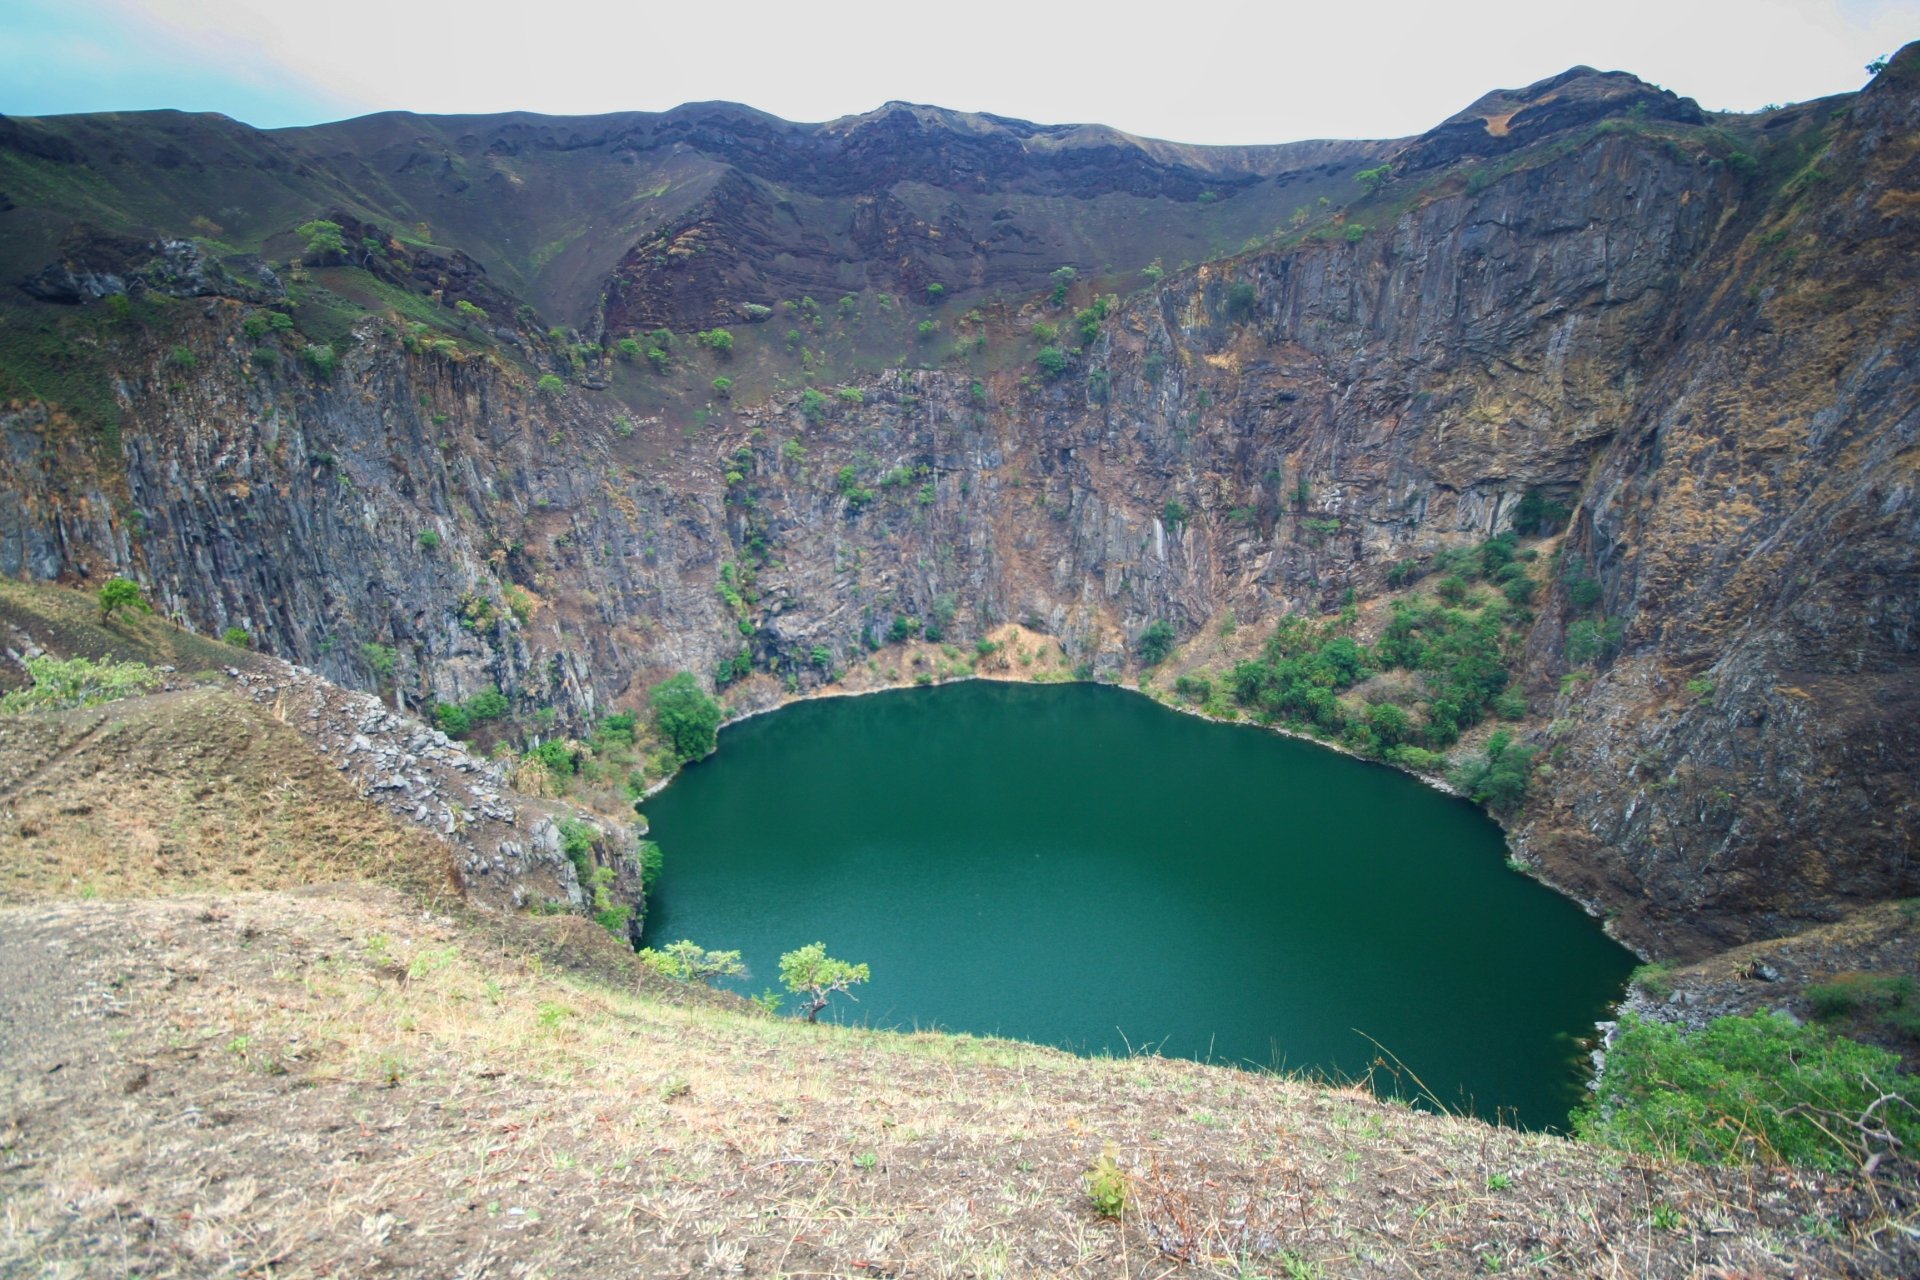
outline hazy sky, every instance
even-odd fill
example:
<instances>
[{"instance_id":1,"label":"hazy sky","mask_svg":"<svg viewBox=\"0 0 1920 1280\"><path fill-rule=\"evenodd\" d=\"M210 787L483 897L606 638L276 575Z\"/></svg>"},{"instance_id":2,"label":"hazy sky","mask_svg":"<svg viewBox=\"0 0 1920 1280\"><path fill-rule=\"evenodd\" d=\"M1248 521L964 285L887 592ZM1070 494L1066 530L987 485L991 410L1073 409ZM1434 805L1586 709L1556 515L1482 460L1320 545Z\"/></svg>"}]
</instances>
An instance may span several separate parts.
<instances>
[{"instance_id":1,"label":"hazy sky","mask_svg":"<svg viewBox=\"0 0 1920 1280\"><path fill-rule=\"evenodd\" d=\"M689 100L734 99L794 120L825 120L900 99L1050 122L1097 121L1149 136L1208 143L1275 142L1307 137L1393 137L1422 131L1491 88L1520 86L1580 63L1630 71L1716 109L1746 110L1859 88L1867 62L1920 35L1920 0L1592 0L1576 7L1545 0L1375 0L1349 4L1231 3L1201 0L1138 7L1048 0L973 0L952 4L724 0L432 5L403 0L0 0L0 114L31 114L166 107L219 111L263 127L310 123L391 108L436 112L658 110Z\"/></svg>"}]
</instances>

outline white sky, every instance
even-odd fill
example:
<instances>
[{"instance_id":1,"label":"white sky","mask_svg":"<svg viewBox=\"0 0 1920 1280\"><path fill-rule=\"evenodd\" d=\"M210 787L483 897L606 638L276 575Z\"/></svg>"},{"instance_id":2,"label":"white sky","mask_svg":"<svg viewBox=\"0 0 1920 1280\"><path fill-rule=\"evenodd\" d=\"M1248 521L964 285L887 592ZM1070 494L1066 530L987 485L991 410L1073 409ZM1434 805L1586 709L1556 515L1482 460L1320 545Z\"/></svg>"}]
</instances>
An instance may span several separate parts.
<instances>
[{"instance_id":1,"label":"white sky","mask_svg":"<svg viewBox=\"0 0 1920 1280\"><path fill-rule=\"evenodd\" d=\"M685 101L733 99L793 120L821 120L871 109L894 98L1048 122L1097 121L1149 136L1204 143L1277 142L1309 137L1391 137L1421 132L1489 89L1521 86L1578 64L1630 71L1716 109L1746 110L1859 88L1867 61L1920 36L1920 0L1590 0L1586 3L1386 0L1157 3L1151 6L974 0L934 5L847 0L643 0L441 5L392 0L0 0L0 112L20 115L162 107L220 111L263 127L308 123L394 108L433 112L660 110Z\"/></svg>"}]
</instances>

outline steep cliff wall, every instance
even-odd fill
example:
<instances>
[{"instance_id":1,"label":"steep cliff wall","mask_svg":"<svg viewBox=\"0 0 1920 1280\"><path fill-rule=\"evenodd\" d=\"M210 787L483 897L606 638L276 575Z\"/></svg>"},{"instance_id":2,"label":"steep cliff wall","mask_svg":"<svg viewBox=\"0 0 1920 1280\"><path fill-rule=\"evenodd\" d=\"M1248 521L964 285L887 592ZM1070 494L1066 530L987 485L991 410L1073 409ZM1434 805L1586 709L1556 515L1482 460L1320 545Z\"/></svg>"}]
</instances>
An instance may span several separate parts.
<instances>
[{"instance_id":1,"label":"steep cliff wall","mask_svg":"<svg viewBox=\"0 0 1920 1280\"><path fill-rule=\"evenodd\" d=\"M1573 506L1556 585L1532 624L1520 677L1549 767L1512 827L1519 850L1647 949L1683 955L1792 929L1855 903L1912 892L1916 501L1916 51L1909 50L1861 97L1780 114L1752 155L1665 99L1602 77L1575 111L1529 145L1463 145L1459 119L1405 149L1410 162L1332 222L1185 272L1121 301L1049 375L1027 361L1091 294L1011 304L971 355L738 409L636 416L592 392L535 385L537 366L419 343L393 320L361 320L330 373L247 332L251 304L220 298L169 304L153 322L102 333L120 420L118 447L83 448L38 404L7 410L0 544L7 572L74 578L130 566L176 614L208 632L242 624L267 648L367 688L379 679L362 646L394 646L399 700L458 699L495 683L523 709L549 705L576 719L635 701L647 682L677 668L707 673L745 651L756 674L734 697L753 706L817 683L885 637L896 615L942 619L948 639L967 641L1010 619L1053 633L1092 672L1123 673L1142 628L1165 618L1187 639L1230 612L1242 626L1355 601L1367 623L1392 566L1502 531L1529 490ZM1567 660L1569 627L1616 622L1617 640L1596 663ZM1598 583L1598 602L1570 598L1568 565Z\"/></svg>"}]
</instances>

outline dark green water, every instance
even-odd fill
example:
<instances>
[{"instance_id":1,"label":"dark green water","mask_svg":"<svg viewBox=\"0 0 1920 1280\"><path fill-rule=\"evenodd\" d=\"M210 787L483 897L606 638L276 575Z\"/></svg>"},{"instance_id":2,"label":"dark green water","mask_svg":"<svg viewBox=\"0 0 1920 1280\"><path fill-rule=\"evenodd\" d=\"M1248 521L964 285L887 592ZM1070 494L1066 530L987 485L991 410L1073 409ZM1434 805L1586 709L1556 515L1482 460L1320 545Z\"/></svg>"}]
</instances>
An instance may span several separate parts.
<instances>
[{"instance_id":1,"label":"dark green water","mask_svg":"<svg viewBox=\"0 0 1920 1280\"><path fill-rule=\"evenodd\" d=\"M692 767L646 806L667 867L650 905L649 944L690 937L707 948L743 950L755 976L742 990L777 986L778 954L819 938L840 958L871 963L874 978L839 1015L873 1025L997 1034L1094 1053L1150 1049L1168 1055L1362 1075L1384 1044L1447 1106L1536 1127L1559 1126L1580 1094L1577 1044L1622 990L1633 960L1575 905L1507 868L1501 832L1475 808L1387 769L1250 727L1215 725L1097 685L1033 686L980 682L799 704L724 730L717 755Z\"/></svg>"}]
</instances>

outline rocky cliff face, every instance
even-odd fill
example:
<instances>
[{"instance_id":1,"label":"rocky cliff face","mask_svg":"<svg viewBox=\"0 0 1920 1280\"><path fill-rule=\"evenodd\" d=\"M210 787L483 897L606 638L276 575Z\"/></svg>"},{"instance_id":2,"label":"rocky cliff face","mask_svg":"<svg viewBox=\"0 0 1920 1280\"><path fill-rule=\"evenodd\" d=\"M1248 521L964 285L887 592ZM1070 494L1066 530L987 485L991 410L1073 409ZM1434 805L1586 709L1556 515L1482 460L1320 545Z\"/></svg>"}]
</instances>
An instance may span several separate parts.
<instances>
[{"instance_id":1,"label":"rocky cliff face","mask_svg":"<svg viewBox=\"0 0 1920 1280\"><path fill-rule=\"evenodd\" d=\"M974 344L936 363L696 416L635 414L605 395L535 384L550 363L434 346L370 314L326 373L261 350L241 297L205 297L96 339L115 372L120 449L87 449L40 403L9 408L0 478L0 555L8 572L74 578L129 567L178 615L205 631L245 625L263 645L344 681L375 684L363 645L394 646L399 700L461 699L490 684L575 719L634 702L650 679L747 657L757 673L732 697L750 706L814 685L885 640L894 617L935 618L960 642L1010 620L1051 633L1091 672L1123 675L1141 629L1164 618L1185 638L1357 602L1366 626L1392 567L1503 531L1530 490L1571 506L1560 577L1531 627L1521 677L1550 767L1511 827L1518 850L1647 950L1682 955L1792 930L1857 903L1913 892L1916 568L1915 467L1920 51L1908 49L1864 94L1751 121L1717 121L1630 78L1577 73L1485 101L1420 140L1239 168L1247 191L1297 180L1303 165L1390 159L1361 199L1260 247L1179 272L1117 303L1050 377L1028 361L1100 291L1079 283L1065 307L1003 294ZM605 278L598 323L606 337L669 317L712 324L755 296L803 290L849 235L898 289L972 255L979 287L1023 279L994 243L993 221L962 200L931 219L911 207L935 162L979 185L1054 183L1050 198L1095 203L1152 178L1155 199L1231 186L1192 157L1071 147L1068 170L1045 169L1045 137L985 134L929 144L926 112L899 108L835 144L876 173L851 221L796 255L773 226L821 209L758 185L799 135L713 127L757 158L639 239ZM1597 663L1568 660L1566 632L1582 619L1616 636ZM1567 590L1574 567L1597 585L1597 600Z\"/></svg>"}]
</instances>

